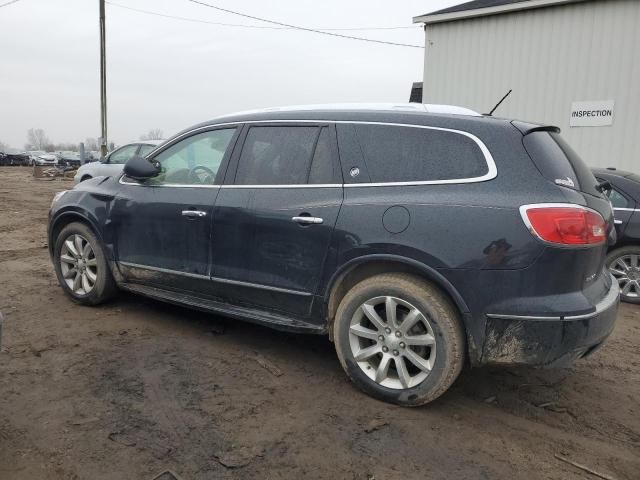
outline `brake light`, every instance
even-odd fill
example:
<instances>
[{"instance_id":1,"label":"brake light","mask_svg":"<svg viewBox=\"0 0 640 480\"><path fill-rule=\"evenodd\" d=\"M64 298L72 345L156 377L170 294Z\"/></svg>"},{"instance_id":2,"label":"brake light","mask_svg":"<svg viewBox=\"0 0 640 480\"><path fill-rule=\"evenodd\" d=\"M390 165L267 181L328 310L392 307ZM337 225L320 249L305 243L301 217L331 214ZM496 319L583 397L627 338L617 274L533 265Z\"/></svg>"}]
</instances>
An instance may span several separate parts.
<instances>
[{"instance_id":1,"label":"brake light","mask_svg":"<svg viewBox=\"0 0 640 480\"><path fill-rule=\"evenodd\" d=\"M562 245L592 245L604 243L606 239L607 226L604 219L598 212L578 205L564 204L534 204L520 207L520 212L525 223L533 234L546 242Z\"/></svg>"}]
</instances>

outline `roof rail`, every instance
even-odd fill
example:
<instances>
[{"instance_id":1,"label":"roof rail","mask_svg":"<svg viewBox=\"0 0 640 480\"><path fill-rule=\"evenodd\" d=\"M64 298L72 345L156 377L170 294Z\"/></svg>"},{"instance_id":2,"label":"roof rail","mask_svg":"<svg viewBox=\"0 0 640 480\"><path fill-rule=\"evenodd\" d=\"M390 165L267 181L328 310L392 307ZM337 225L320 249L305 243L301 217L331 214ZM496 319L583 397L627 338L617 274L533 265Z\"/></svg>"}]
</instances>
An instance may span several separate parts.
<instances>
[{"instance_id":1,"label":"roof rail","mask_svg":"<svg viewBox=\"0 0 640 480\"><path fill-rule=\"evenodd\" d=\"M300 105L275 107L237 112L223 115L223 117L234 115L250 114L274 112L286 112L315 110L322 111L343 111L347 110L360 111L387 111L414 112L461 115L474 116L481 116L481 114L473 110L463 107L450 105L411 103L338 103L334 104L322 104Z\"/></svg>"}]
</instances>

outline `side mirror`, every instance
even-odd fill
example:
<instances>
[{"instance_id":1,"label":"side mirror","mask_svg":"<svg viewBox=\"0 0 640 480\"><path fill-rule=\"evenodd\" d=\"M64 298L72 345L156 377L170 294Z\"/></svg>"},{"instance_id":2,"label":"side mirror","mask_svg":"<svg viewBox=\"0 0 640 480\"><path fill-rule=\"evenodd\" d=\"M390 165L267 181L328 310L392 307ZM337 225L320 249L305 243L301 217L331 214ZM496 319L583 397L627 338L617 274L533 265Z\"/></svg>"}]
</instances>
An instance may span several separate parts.
<instances>
[{"instance_id":1,"label":"side mirror","mask_svg":"<svg viewBox=\"0 0 640 480\"><path fill-rule=\"evenodd\" d=\"M159 174L160 171L158 167L145 158L138 156L134 156L125 163L124 170L124 174L127 176L136 180L145 180L153 177Z\"/></svg>"}]
</instances>

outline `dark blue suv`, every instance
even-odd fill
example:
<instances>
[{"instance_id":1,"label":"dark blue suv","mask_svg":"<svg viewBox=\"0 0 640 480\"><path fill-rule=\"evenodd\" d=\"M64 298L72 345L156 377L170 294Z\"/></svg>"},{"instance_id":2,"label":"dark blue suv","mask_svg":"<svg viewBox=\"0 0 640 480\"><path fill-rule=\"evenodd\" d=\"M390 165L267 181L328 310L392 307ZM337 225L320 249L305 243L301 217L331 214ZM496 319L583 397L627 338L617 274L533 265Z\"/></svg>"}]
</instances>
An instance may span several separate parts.
<instances>
[{"instance_id":1,"label":"dark blue suv","mask_svg":"<svg viewBox=\"0 0 640 480\"><path fill-rule=\"evenodd\" d=\"M616 241L612 210L591 172L563 140L557 128L483 116L455 107L410 105L405 106L285 108L222 117L185 130L143 157L131 158L120 176L93 178L54 198L49 219L49 250L61 286L74 302L97 305L122 289L165 301L287 330L328 335L348 376L364 391L385 401L411 406L428 403L447 391L465 364L559 366L587 355L600 346L614 328L620 289L604 265L607 248Z\"/></svg>"}]
</instances>

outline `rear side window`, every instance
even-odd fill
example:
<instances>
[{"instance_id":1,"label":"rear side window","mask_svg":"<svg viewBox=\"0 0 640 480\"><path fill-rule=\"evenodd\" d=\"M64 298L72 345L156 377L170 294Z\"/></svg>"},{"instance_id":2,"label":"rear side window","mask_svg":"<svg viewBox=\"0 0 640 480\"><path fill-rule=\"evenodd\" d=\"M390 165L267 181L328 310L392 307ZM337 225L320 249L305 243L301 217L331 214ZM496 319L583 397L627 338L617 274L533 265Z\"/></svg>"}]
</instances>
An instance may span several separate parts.
<instances>
[{"instance_id":1,"label":"rear side window","mask_svg":"<svg viewBox=\"0 0 640 480\"><path fill-rule=\"evenodd\" d=\"M243 146L235 179L236 185L284 185L333 183L335 178L335 164L332 144L333 140L326 127L306 126L257 126L249 129Z\"/></svg>"},{"instance_id":2,"label":"rear side window","mask_svg":"<svg viewBox=\"0 0 640 480\"><path fill-rule=\"evenodd\" d=\"M614 208L626 208L630 205L628 201L621 193L614 189L612 189L607 192L607 196L608 196L611 203Z\"/></svg>"},{"instance_id":3,"label":"rear side window","mask_svg":"<svg viewBox=\"0 0 640 480\"><path fill-rule=\"evenodd\" d=\"M540 172L547 180L560 185L597 196L603 196L595 187L598 183L589 168L578 155L559 134L554 132L538 131L526 135L523 140L525 148Z\"/></svg>"},{"instance_id":4,"label":"rear side window","mask_svg":"<svg viewBox=\"0 0 640 480\"><path fill-rule=\"evenodd\" d=\"M481 177L488 173L489 169L485 156L474 140L462 134L449 131L415 127L356 124L355 129L358 140L365 158L366 165L372 182L400 182L454 180Z\"/></svg>"}]
</instances>

